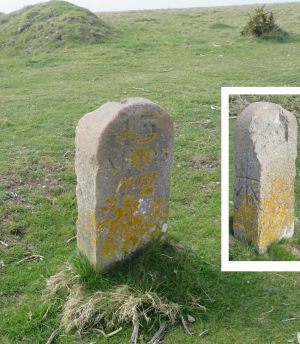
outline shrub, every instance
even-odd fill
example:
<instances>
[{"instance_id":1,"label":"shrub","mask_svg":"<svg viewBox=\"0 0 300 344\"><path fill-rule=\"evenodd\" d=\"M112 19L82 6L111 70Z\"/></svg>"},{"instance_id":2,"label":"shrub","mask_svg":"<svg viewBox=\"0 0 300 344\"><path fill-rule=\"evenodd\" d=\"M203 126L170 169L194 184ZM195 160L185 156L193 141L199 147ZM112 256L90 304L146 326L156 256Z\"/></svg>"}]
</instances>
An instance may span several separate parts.
<instances>
[{"instance_id":1,"label":"shrub","mask_svg":"<svg viewBox=\"0 0 300 344\"><path fill-rule=\"evenodd\" d=\"M255 8L253 15L249 14L249 19L247 23L240 34L244 35L248 35L265 39L283 40L287 33L278 26L275 22L274 16L272 12L268 12L265 8L265 6Z\"/></svg>"}]
</instances>

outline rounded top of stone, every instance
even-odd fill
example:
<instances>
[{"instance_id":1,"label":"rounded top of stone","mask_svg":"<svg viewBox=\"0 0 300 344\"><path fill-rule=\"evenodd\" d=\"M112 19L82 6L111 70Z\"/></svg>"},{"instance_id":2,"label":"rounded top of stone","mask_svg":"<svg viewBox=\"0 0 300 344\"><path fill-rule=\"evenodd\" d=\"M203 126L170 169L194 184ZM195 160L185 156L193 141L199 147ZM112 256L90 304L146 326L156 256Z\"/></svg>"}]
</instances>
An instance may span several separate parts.
<instances>
[{"instance_id":1,"label":"rounded top of stone","mask_svg":"<svg viewBox=\"0 0 300 344\"><path fill-rule=\"evenodd\" d=\"M132 105L138 103L147 103L156 104L151 101L145 98L141 97L128 97L130 98L126 98L120 101L120 104Z\"/></svg>"},{"instance_id":2,"label":"rounded top of stone","mask_svg":"<svg viewBox=\"0 0 300 344\"><path fill-rule=\"evenodd\" d=\"M248 105L244 111L249 112L250 110L253 114L254 115L265 115L268 113L274 113L274 111L278 111L287 112L283 107L278 104L277 104L270 102L260 101L262 102L255 102Z\"/></svg>"},{"instance_id":3,"label":"rounded top of stone","mask_svg":"<svg viewBox=\"0 0 300 344\"><path fill-rule=\"evenodd\" d=\"M87 114L80 119L76 128L76 142L84 141L89 150L97 154L98 142L106 137L110 137L119 126L130 120L134 122L142 120L144 122L149 122L151 125L155 122L159 123L159 129L173 136L173 124L170 115L162 108L157 104L147 99L138 97L124 99L120 102L115 101L106 103L94 111Z\"/></svg>"},{"instance_id":4,"label":"rounded top of stone","mask_svg":"<svg viewBox=\"0 0 300 344\"><path fill-rule=\"evenodd\" d=\"M119 109L119 111L125 110L132 107L134 108L136 107L151 106L161 110L165 112L165 113L167 112L163 109L157 104L145 98L139 97L129 97L131 98L126 98L122 100L119 102L114 102Z\"/></svg>"},{"instance_id":5,"label":"rounded top of stone","mask_svg":"<svg viewBox=\"0 0 300 344\"><path fill-rule=\"evenodd\" d=\"M257 122L261 122L270 121L275 124L281 121L287 121L293 123L293 125L297 126L296 119L294 115L290 112L283 108L281 105L270 102L260 101L262 102L255 102L250 104L238 115L236 125L238 126L249 127L253 121Z\"/></svg>"},{"instance_id":6,"label":"rounded top of stone","mask_svg":"<svg viewBox=\"0 0 300 344\"><path fill-rule=\"evenodd\" d=\"M117 117L120 113L129 108L138 106L139 107L144 105L153 106L167 114L168 113L164 110L157 104L145 98L139 97L131 97L123 100L119 102L115 101L111 101L104 104L97 109L92 112L88 113L79 120L79 125L87 121L93 121L95 125L102 124L100 125L105 125L112 120Z\"/></svg>"},{"instance_id":7,"label":"rounded top of stone","mask_svg":"<svg viewBox=\"0 0 300 344\"><path fill-rule=\"evenodd\" d=\"M113 117L117 116L120 112L132 107L134 108L137 106L139 107L144 105L153 106L159 109L164 111L166 114L166 111L162 109L159 105L145 98L139 97L131 97L121 100L120 102L116 101L107 102L100 107L94 111L94 113L101 114L102 118L106 114L110 114L110 115L114 114Z\"/></svg>"}]
</instances>

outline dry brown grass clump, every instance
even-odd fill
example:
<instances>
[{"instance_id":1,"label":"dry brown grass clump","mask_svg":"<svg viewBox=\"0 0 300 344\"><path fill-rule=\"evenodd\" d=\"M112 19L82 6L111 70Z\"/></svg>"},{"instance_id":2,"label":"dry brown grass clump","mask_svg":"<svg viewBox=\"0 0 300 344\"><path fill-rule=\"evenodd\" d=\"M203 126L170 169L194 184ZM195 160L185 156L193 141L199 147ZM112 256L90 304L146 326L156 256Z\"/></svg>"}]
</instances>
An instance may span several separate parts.
<instances>
[{"instance_id":1,"label":"dry brown grass clump","mask_svg":"<svg viewBox=\"0 0 300 344\"><path fill-rule=\"evenodd\" d=\"M65 295L70 293L72 289L77 288L78 288L80 283L80 279L79 275L75 274L70 266L67 270L63 271L60 272L50 277L47 281L47 285L46 289L45 294L46 299L51 299L49 300L58 299L60 295L61 296Z\"/></svg>"},{"instance_id":2,"label":"dry brown grass clump","mask_svg":"<svg viewBox=\"0 0 300 344\"><path fill-rule=\"evenodd\" d=\"M60 324L60 328L66 332L75 331L81 335L93 332L98 332L106 335L107 331L119 332L121 326L131 323L133 327L133 331L131 339L131 343L136 343L139 333L139 327L142 323L153 327L157 321L161 325L165 323L173 325L181 318L181 307L179 304L170 302L163 300L154 292L142 292L125 285L114 287L107 291L100 291L88 292L80 282L80 277L70 267L68 270L60 272L48 279L45 295L47 299L56 301L61 304L62 312Z\"/></svg>"}]
</instances>

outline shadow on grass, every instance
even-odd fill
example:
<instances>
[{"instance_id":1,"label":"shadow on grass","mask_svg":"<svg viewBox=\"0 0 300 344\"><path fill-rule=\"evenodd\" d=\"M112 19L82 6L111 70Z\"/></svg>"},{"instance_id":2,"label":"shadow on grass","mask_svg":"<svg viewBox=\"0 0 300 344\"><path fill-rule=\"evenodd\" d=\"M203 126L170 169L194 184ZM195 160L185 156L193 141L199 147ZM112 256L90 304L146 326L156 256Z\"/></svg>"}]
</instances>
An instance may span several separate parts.
<instances>
[{"instance_id":1,"label":"shadow on grass","mask_svg":"<svg viewBox=\"0 0 300 344\"><path fill-rule=\"evenodd\" d=\"M81 314L85 314L88 305L88 311L93 313L77 332L93 340L93 328L100 326L106 333L122 326L125 332L129 335L134 321L118 321L113 323L109 321L95 323L101 312L118 315L125 303L126 311L131 314L140 309L139 316L141 327L141 337L150 339L161 324L165 322L168 331L176 325L182 326L182 319L188 319L190 315L196 319L195 327L186 321L186 325L196 337L199 326L219 329L235 320L238 313L241 320L241 326L249 320L249 315L244 309L250 309L254 315L256 311L252 300L257 300L257 295L265 295L268 291L268 287L270 279L267 274L251 273L231 273L221 272L219 266L211 265L194 251L171 239L153 242L121 263L116 264L104 272L96 272L91 264L82 256L73 257L71 270L74 274L70 281L77 275L73 291L80 291L79 294L72 292L67 297L59 298L58 307L54 308L54 312L63 312L60 316L62 328L74 328L81 320ZM174 321L170 321L168 314L177 305L181 305ZM142 317L153 306L158 299L157 307L150 313L147 321ZM118 294L124 299L116 303L114 299ZM142 307L139 302L145 302ZM72 308L67 311L71 303ZM135 304L138 300L139 305Z\"/></svg>"},{"instance_id":2,"label":"shadow on grass","mask_svg":"<svg viewBox=\"0 0 300 344\"><path fill-rule=\"evenodd\" d=\"M269 41L270 42L274 42L279 44L296 43L300 41L300 35L290 32L286 32L286 33L281 39L277 39L271 36L272 37L260 37L256 39L260 42L265 42Z\"/></svg>"},{"instance_id":3,"label":"shadow on grass","mask_svg":"<svg viewBox=\"0 0 300 344\"><path fill-rule=\"evenodd\" d=\"M212 266L190 249L170 239L160 242L153 242L121 263L116 264L108 270L100 273L95 271L88 261L83 256L78 256L73 259L73 265L85 286L92 291L101 290L105 291L117 286L125 284L136 290L155 292L161 298L181 305L183 314L191 314L200 320L216 317L223 313L228 313L228 309L234 307L243 309L243 304L237 294L243 292L247 294L245 287L249 289L249 276L242 273L222 273L219 266ZM252 274L253 281L260 280L259 274ZM250 289L249 293L254 295L256 290Z\"/></svg>"},{"instance_id":4,"label":"shadow on grass","mask_svg":"<svg viewBox=\"0 0 300 344\"><path fill-rule=\"evenodd\" d=\"M293 254L289 249L289 244L290 244L292 240L288 239L282 239L278 242L276 242L270 245L268 249L268 254L270 258L270 260L277 261L293 261L297 260L297 257L293 255Z\"/></svg>"},{"instance_id":5,"label":"shadow on grass","mask_svg":"<svg viewBox=\"0 0 300 344\"><path fill-rule=\"evenodd\" d=\"M154 292L162 298L181 305L184 312L190 312L201 309L202 313L205 309L205 304L210 303L214 300L203 287L203 279L214 279L214 272L211 271L207 263L205 263L192 251L173 240L167 239L162 241L155 241L133 254L128 258L121 262L116 263L110 268L102 272L96 272L93 267L86 258L81 255L73 258L72 262L74 269L79 275L85 287L91 291L106 291L121 285L127 285L133 289L143 292Z\"/></svg>"},{"instance_id":6,"label":"shadow on grass","mask_svg":"<svg viewBox=\"0 0 300 344\"><path fill-rule=\"evenodd\" d=\"M255 37L247 35L243 36L241 36L240 40L247 40L250 42L257 42L261 44L268 44L268 42L274 44L272 43L283 44L296 43L300 42L300 35L296 33L292 32L286 32L286 34L279 39L275 38L277 37L267 36Z\"/></svg>"}]
</instances>

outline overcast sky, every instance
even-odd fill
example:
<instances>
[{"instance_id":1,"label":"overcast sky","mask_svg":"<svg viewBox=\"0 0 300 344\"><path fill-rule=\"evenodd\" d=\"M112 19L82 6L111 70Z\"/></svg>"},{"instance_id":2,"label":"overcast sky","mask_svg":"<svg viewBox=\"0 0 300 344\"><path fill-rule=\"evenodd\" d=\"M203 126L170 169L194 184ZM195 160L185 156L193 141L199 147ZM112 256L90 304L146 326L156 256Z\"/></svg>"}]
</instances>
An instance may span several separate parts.
<instances>
[{"instance_id":1,"label":"overcast sky","mask_svg":"<svg viewBox=\"0 0 300 344\"><path fill-rule=\"evenodd\" d=\"M176 8L183 8L209 6L240 5L246 4L285 2L300 2L300 0L224 0L217 0L213 1L205 0L70 0L69 2L89 9L94 12L107 11L122 11L140 9ZM0 12L8 13L19 9L25 6L46 1L38 0L0 0Z\"/></svg>"}]
</instances>

